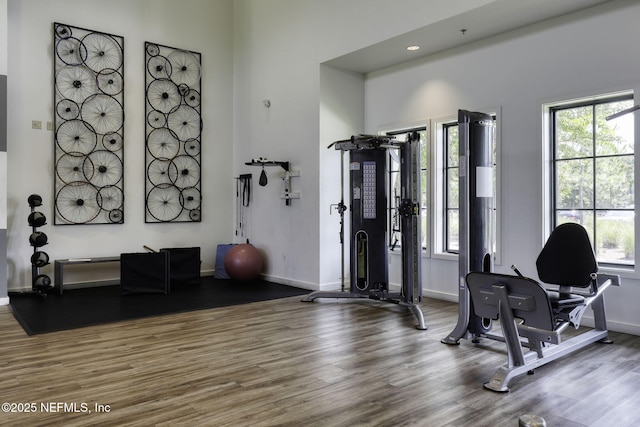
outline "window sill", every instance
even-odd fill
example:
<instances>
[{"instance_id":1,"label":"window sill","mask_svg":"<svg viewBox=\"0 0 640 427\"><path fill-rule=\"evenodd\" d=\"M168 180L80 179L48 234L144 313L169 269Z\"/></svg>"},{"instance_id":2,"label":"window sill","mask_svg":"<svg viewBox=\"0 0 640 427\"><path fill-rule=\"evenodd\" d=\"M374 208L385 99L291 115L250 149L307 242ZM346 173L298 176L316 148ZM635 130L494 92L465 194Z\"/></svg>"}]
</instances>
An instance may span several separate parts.
<instances>
[{"instance_id":1,"label":"window sill","mask_svg":"<svg viewBox=\"0 0 640 427\"><path fill-rule=\"evenodd\" d=\"M436 259L444 260L453 261L457 262L459 258L457 254L438 252L440 253L436 253L432 254L431 258Z\"/></svg>"},{"instance_id":2,"label":"window sill","mask_svg":"<svg viewBox=\"0 0 640 427\"><path fill-rule=\"evenodd\" d=\"M613 266L609 265L607 266L599 265L599 271L603 273L616 274L623 278L635 279L639 279L640 277L637 270L632 266L627 267L621 266Z\"/></svg>"}]
</instances>

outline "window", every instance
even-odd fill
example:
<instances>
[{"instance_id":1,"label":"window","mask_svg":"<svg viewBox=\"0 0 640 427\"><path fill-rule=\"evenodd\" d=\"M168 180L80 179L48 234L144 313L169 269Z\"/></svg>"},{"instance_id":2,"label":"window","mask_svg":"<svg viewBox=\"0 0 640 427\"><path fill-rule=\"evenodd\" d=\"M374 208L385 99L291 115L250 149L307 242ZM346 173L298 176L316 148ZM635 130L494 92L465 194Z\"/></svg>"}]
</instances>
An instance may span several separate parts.
<instances>
[{"instance_id":1,"label":"window","mask_svg":"<svg viewBox=\"0 0 640 427\"><path fill-rule=\"evenodd\" d=\"M605 117L633 106L632 93L558 105L550 107L551 173L550 179L551 213L551 228L566 222L576 222L582 224L589 233L599 263L622 266L633 266L635 257L634 144L634 114L629 114L607 121Z\"/></svg>"},{"instance_id":2,"label":"window","mask_svg":"<svg viewBox=\"0 0 640 427\"><path fill-rule=\"evenodd\" d=\"M423 126L408 127L383 133L403 141L410 132L418 131L421 151L421 191L422 195L420 203L421 213L422 247L431 257L450 259L457 257L459 246L459 187L458 182L459 168L458 127L457 115L434 119L429 127ZM389 150L388 184L389 234L389 246L392 250L400 245L400 223L396 205L400 199L399 156L396 150ZM499 128L497 124L500 119L501 108L487 109L494 119L494 150L493 154L494 172L493 188L494 192L493 226L495 243L495 262L499 264L499 212L496 208L499 204L499 167L496 160L499 152ZM428 129L432 134L427 134Z\"/></svg>"},{"instance_id":3,"label":"window","mask_svg":"<svg viewBox=\"0 0 640 427\"><path fill-rule=\"evenodd\" d=\"M455 253L459 253L459 155L459 141L458 122L446 123L442 125L443 129L444 178L443 181L444 187L442 193L444 197L444 225L443 232L444 252Z\"/></svg>"},{"instance_id":4,"label":"window","mask_svg":"<svg viewBox=\"0 0 640 427\"><path fill-rule=\"evenodd\" d=\"M401 194L399 149L389 149L388 186L389 232L389 245L392 250L399 246L401 238L400 229L400 217L397 209L401 198ZM401 141L406 141L407 135L416 131L419 135L420 153L421 158L420 163L421 188L420 213L421 217L422 245L423 250L427 248L427 166L427 136L426 127L418 127L389 132L385 133L390 136L395 136L396 140Z\"/></svg>"}]
</instances>

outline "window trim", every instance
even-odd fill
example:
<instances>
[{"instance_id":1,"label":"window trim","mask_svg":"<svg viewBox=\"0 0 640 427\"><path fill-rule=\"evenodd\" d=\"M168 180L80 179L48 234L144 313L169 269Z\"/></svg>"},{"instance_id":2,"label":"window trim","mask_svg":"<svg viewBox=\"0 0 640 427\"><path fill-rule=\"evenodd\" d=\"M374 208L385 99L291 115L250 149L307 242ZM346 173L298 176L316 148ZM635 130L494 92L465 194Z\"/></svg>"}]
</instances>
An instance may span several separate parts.
<instances>
[{"instance_id":1,"label":"window trim","mask_svg":"<svg viewBox=\"0 0 640 427\"><path fill-rule=\"evenodd\" d=\"M556 198L555 191L555 172L556 168L555 161L555 127L554 112L584 106L588 106L630 99L633 103L637 103L637 98L633 89L626 90L604 91L581 97L555 100L542 104L543 154L542 195L543 193L542 214L543 223L542 234L542 242L545 242L555 225ZM640 278L639 259L638 249L640 240L639 219L636 214L634 221L634 242L636 248L633 265L606 263L599 263L601 271L619 274L625 277ZM638 152L640 121L636 115L634 130L634 181L639 182L640 176ZM634 200L637 210L637 201L640 194L640 188L635 184L634 195Z\"/></svg>"},{"instance_id":2,"label":"window trim","mask_svg":"<svg viewBox=\"0 0 640 427\"><path fill-rule=\"evenodd\" d=\"M449 189L448 184L451 170L455 167L450 166L448 162L450 155L449 150L450 146L449 141L449 134L448 129L458 127L457 118L455 122L440 123L441 128L442 146L442 184L440 190L442 193L442 230L442 252L447 254L458 255L460 251L450 248L450 234L448 233L450 226L449 213L455 209L459 214L460 210L459 201L456 208L450 208ZM458 179L460 179L459 174L459 162L456 168L458 171ZM456 155L459 158L458 152Z\"/></svg>"},{"instance_id":3,"label":"window trim","mask_svg":"<svg viewBox=\"0 0 640 427\"><path fill-rule=\"evenodd\" d=\"M445 210L445 202L444 191L445 187L444 160L444 125L457 122L458 118L456 113L431 119L432 151L433 149L432 164L432 170L434 174L432 189L433 197L431 222L432 234L432 251L431 255L433 258L458 261L458 255L450 252L446 252L443 235L446 225L444 216Z\"/></svg>"},{"instance_id":4,"label":"window trim","mask_svg":"<svg viewBox=\"0 0 640 427\"><path fill-rule=\"evenodd\" d=\"M391 126L378 127L378 135L393 135L404 134L413 131L418 131L423 130L425 133L425 152L420 154L426 157L426 185L421 189L421 193L425 193L426 207L421 206L421 216L424 209L428 212L432 209L430 185L432 177L432 173L429 169L431 164L430 159L431 153L430 144L429 120L417 121L409 123ZM428 257L431 251L430 247L432 243L429 217L427 217L426 224L421 231L424 236L425 232L427 237L426 243L427 247L422 249L422 257ZM391 234L392 230L391 225L391 207L390 202L392 195L389 194L386 208L388 217L387 222L389 236L388 248L391 253L397 253L391 249ZM387 180L392 172L387 164ZM391 187L391 182L386 182L385 186L388 191ZM401 245L399 241L396 247L400 248ZM387 162L389 162L389 156L387 156Z\"/></svg>"},{"instance_id":5,"label":"window trim","mask_svg":"<svg viewBox=\"0 0 640 427\"><path fill-rule=\"evenodd\" d=\"M541 124L542 134L542 189L543 199L541 204L542 228L540 237L542 245L549 236L554 224L553 214L555 206L555 202L552 195L554 191L553 172L554 148L553 143L554 137L551 116L551 111L554 107L578 105L582 103L588 103L600 100L627 96L631 95L634 105L638 103L638 93L640 93L640 86L627 88L617 88L589 93L580 96L549 99L541 103L542 120ZM640 230L638 226L640 222L639 216L635 215L634 223L635 233L634 239L636 250L633 266L606 264L599 265L600 271L608 273L618 274L622 277L633 279L640 279L640 254L636 248L640 248ZM640 156L638 156L640 143L640 114L633 113L635 118L634 135L634 182L640 182ZM634 196L636 203L640 200L640 186L636 185Z\"/></svg>"}]
</instances>

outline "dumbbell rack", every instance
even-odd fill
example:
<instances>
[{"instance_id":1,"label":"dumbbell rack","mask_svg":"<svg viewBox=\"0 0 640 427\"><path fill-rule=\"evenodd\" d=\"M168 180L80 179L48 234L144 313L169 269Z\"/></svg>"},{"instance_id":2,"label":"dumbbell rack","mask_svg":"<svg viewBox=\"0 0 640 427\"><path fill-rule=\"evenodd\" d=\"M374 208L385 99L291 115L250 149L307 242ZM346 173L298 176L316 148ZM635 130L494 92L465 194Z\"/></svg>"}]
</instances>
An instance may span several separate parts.
<instances>
[{"instance_id":1,"label":"dumbbell rack","mask_svg":"<svg viewBox=\"0 0 640 427\"><path fill-rule=\"evenodd\" d=\"M31 256L32 272L32 292L41 296L46 296L46 291L52 289L52 282L48 275L40 273L40 268L49 264L49 257L47 253L39 250L39 248L47 244L48 239L45 233L38 231L38 227L46 225L46 216L40 212L35 210L35 208L42 205L42 200L40 196L35 193L28 197L28 202L31 209L31 213L28 217L28 223L32 228L32 232L29 238L30 245L33 247L33 255Z\"/></svg>"}]
</instances>

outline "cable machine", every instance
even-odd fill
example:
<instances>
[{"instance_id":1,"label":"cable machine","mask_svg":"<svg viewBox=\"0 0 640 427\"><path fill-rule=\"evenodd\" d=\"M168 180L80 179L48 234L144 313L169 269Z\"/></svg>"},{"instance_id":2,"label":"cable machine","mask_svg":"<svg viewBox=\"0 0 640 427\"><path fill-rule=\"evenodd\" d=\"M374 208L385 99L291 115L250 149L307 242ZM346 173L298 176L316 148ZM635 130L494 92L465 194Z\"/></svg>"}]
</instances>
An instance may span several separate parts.
<instances>
[{"instance_id":1,"label":"cable machine","mask_svg":"<svg viewBox=\"0 0 640 427\"><path fill-rule=\"evenodd\" d=\"M341 189L344 196L344 154L349 152L349 196L351 225L349 238L350 252L350 290L345 291L345 262L344 213L347 209L343 199L335 206L341 217L340 239L342 254L342 291L316 291L306 296L302 301L310 302L318 298L368 298L406 306L417 318L417 329L427 330L422 312L418 305L422 300L421 270L420 189L420 146L417 131L407 134L406 141L399 141L390 136L358 135L347 140L337 141L328 146L341 151ZM400 219L402 267L402 284L399 292L390 290L388 276L387 193L387 163L389 149L398 149L400 162L400 196L397 208Z\"/></svg>"},{"instance_id":2,"label":"cable machine","mask_svg":"<svg viewBox=\"0 0 640 427\"><path fill-rule=\"evenodd\" d=\"M493 120L490 114L459 110L458 115L459 137L459 269L458 281L459 301L459 315L457 324L453 331L441 341L446 344L458 344L461 338L477 340L481 335L485 336L491 330L491 320L475 316L466 282L466 275L472 271L489 272L493 270L493 179Z\"/></svg>"}]
</instances>

